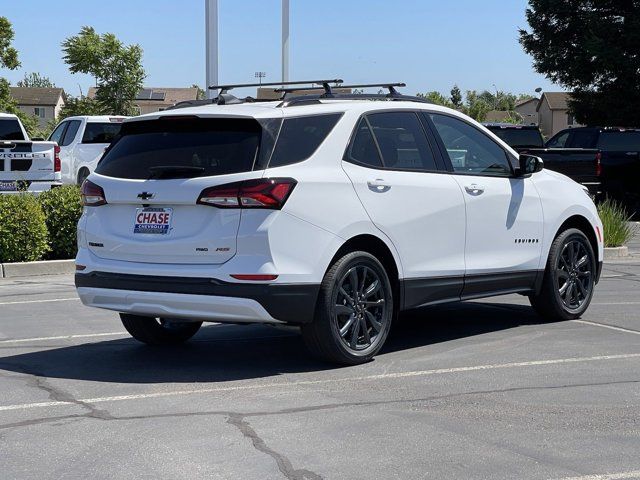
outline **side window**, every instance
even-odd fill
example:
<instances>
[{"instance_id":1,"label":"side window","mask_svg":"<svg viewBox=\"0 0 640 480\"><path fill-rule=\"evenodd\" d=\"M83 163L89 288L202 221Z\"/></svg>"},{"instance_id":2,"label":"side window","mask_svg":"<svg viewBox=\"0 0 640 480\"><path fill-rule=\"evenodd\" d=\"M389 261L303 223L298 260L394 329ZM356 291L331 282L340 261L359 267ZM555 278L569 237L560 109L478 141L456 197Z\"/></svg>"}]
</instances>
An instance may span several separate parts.
<instances>
[{"instance_id":1,"label":"side window","mask_svg":"<svg viewBox=\"0 0 640 480\"><path fill-rule=\"evenodd\" d=\"M334 127L342 114L330 114L328 115L319 115L284 119L276 144L273 154L269 163L269 167L275 167L293 164L305 160L311 156L325 139Z\"/></svg>"},{"instance_id":2,"label":"side window","mask_svg":"<svg viewBox=\"0 0 640 480\"><path fill-rule=\"evenodd\" d=\"M387 113L377 113L368 115L367 118L379 147L383 162L385 168L408 170L420 170L433 171L437 170L434 157L417 114L413 112L391 112Z\"/></svg>"},{"instance_id":3,"label":"side window","mask_svg":"<svg viewBox=\"0 0 640 480\"><path fill-rule=\"evenodd\" d=\"M558 134L548 141L546 146L549 148L565 148L570 132L566 130L565 132Z\"/></svg>"},{"instance_id":4,"label":"side window","mask_svg":"<svg viewBox=\"0 0 640 480\"><path fill-rule=\"evenodd\" d=\"M76 135L81 123L79 120L73 120L69 121L69 125L64 135L64 137L60 146L66 146L70 145L73 141Z\"/></svg>"},{"instance_id":5,"label":"side window","mask_svg":"<svg viewBox=\"0 0 640 480\"><path fill-rule=\"evenodd\" d=\"M572 148L593 148L596 142L597 136L597 132L593 130L573 130L573 135L570 140L566 146Z\"/></svg>"},{"instance_id":6,"label":"side window","mask_svg":"<svg viewBox=\"0 0 640 480\"><path fill-rule=\"evenodd\" d=\"M110 143L119 132L121 128L121 124L117 123L87 123L83 134L82 143L88 144L101 143Z\"/></svg>"},{"instance_id":7,"label":"side window","mask_svg":"<svg viewBox=\"0 0 640 480\"><path fill-rule=\"evenodd\" d=\"M50 135L48 140L51 141L55 142L59 145L61 144L61 140L69 122L61 122L56 128Z\"/></svg>"},{"instance_id":8,"label":"side window","mask_svg":"<svg viewBox=\"0 0 640 480\"><path fill-rule=\"evenodd\" d=\"M512 168L505 151L489 137L481 131L461 120L449 116L437 114L429 114L445 147L455 172L470 174L492 176L511 176Z\"/></svg>"},{"instance_id":9,"label":"side window","mask_svg":"<svg viewBox=\"0 0 640 480\"><path fill-rule=\"evenodd\" d=\"M374 168L382 168L382 162L376 145L368 123L365 118L362 118L359 123L347 154L348 160L357 163Z\"/></svg>"}]
</instances>

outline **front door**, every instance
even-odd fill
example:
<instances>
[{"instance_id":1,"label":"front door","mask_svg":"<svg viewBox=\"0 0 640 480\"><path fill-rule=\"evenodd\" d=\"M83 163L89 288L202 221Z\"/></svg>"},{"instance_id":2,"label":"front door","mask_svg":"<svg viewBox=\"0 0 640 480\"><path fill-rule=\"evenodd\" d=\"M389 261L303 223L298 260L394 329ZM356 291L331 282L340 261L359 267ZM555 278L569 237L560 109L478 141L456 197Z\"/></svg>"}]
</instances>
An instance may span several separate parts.
<instances>
[{"instance_id":1,"label":"front door","mask_svg":"<svg viewBox=\"0 0 640 480\"><path fill-rule=\"evenodd\" d=\"M466 243L465 252L466 274L463 296L468 297L506 290L520 291L533 286L538 272L543 232L543 216L540 198L530 178L514 177L508 152L487 134L471 124L452 116L441 114L428 114L434 128L442 142L441 147L446 153L452 172L452 177L461 188L466 206Z\"/></svg>"}]
</instances>

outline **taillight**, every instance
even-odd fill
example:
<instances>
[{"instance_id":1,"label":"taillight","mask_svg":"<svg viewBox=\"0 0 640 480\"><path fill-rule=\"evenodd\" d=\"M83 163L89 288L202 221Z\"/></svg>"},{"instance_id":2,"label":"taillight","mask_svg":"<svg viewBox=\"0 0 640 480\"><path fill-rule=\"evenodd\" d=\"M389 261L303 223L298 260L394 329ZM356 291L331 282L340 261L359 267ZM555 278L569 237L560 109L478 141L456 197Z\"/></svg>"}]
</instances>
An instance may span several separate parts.
<instances>
[{"instance_id":1,"label":"taillight","mask_svg":"<svg viewBox=\"0 0 640 480\"><path fill-rule=\"evenodd\" d=\"M598 152L596 155L596 176L601 176L602 172L601 158L602 158L601 152Z\"/></svg>"},{"instance_id":2,"label":"taillight","mask_svg":"<svg viewBox=\"0 0 640 480\"><path fill-rule=\"evenodd\" d=\"M57 145L55 145L54 150L54 172L59 172L61 171L61 167L60 152L60 147Z\"/></svg>"},{"instance_id":3,"label":"taillight","mask_svg":"<svg viewBox=\"0 0 640 480\"><path fill-rule=\"evenodd\" d=\"M202 191L197 201L198 204L213 206L220 208L254 208L281 209L287 200L297 183L293 178L265 178L238 182L208 188Z\"/></svg>"},{"instance_id":4,"label":"taillight","mask_svg":"<svg viewBox=\"0 0 640 480\"><path fill-rule=\"evenodd\" d=\"M102 188L96 184L88 180L85 180L82 185L81 190L82 205L87 206L98 206L102 205L107 204L106 198L104 192Z\"/></svg>"}]
</instances>

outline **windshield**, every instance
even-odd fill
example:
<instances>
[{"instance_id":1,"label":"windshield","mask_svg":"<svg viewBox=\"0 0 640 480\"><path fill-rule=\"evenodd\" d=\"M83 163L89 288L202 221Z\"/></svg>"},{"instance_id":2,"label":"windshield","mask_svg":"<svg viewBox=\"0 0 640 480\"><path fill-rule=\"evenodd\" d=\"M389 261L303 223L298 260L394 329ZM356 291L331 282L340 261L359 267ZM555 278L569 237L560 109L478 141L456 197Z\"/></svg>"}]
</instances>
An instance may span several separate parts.
<instances>
[{"instance_id":1,"label":"windshield","mask_svg":"<svg viewBox=\"0 0 640 480\"><path fill-rule=\"evenodd\" d=\"M18 121L13 119L7 120L0 120L0 140L25 140L25 138L19 123Z\"/></svg>"},{"instance_id":2,"label":"windshield","mask_svg":"<svg viewBox=\"0 0 640 480\"><path fill-rule=\"evenodd\" d=\"M500 128L490 130L512 147L529 147L542 148L544 145L542 137L539 131L535 129Z\"/></svg>"},{"instance_id":3,"label":"windshield","mask_svg":"<svg viewBox=\"0 0 640 480\"><path fill-rule=\"evenodd\" d=\"M115 141L100 162L96 170L99 174L113 177L132 179L167 178L179 178L203 176L213 176L251 171L257 157L261 136L261 126L257 121L250 119L204 119L184 117L165 118L158 120L132 122L123 124L121 134Z\"/></svg>"}]
</instances>

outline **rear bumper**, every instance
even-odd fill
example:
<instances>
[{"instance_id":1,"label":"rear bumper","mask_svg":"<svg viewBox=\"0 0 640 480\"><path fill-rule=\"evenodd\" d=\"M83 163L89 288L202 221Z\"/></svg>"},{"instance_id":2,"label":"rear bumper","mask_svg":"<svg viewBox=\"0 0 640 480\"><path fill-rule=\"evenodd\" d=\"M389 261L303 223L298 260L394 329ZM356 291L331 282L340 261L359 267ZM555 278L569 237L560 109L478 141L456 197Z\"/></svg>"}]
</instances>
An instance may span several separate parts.
<instances>
[{"instance_id":1,"label":"rear bumper","mask_svg":"<svg viewBox=\"0 0 640 480\"><path fill-rule=\"evenodd\" d=\"M18 190L0 191L0 194L10 194L32 193L36 194L51 190L53 188L58 187L62 185L62 183L58 181L23 181L21 187L22 189Z\"/></svg>"},{"instance_id":2,"label":"rear bumper","mask_svg":"<svg viewBox=\"0 0 640 480\"><path fill-rule=\"evenodd\" d=\"M230 283L211 278L173 277L123 274L94 271L90 273L76 273L75 282L80 298L85 305L122 312L163 317L185 318L221 322L250 322L302 324L312 321L319 288L317 284L274 284L252 283Z\"/></svg>"}]
</instances>

